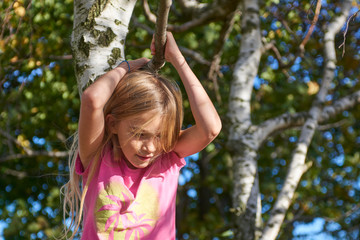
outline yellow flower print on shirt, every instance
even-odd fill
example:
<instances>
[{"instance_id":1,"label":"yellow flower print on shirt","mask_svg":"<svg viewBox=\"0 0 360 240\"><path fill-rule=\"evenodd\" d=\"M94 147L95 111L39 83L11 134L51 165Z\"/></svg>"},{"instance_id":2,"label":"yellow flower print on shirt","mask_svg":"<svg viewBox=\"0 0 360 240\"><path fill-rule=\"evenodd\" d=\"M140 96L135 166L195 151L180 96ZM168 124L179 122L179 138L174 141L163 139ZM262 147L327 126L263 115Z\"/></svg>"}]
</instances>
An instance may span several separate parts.
<instances>
[{"instance_id":1,"label":"yellow flower print on shirt","mask_svg":"<svg viewBox=\"0 0 360 240\"><path fill-rule=\"evenodd\" d=\"M96 204L95 211L95 215L98 232L102 234L106 239L111 240L116 239L135 240L147 235L154 227L158 218L158 212L159 208L158 203L158 197L157 193L153 187L145 182L142 183L139 188L135 200L132 194L122 183L114 182L110 182L99 194Z\"/></svg>"}]
</instances>

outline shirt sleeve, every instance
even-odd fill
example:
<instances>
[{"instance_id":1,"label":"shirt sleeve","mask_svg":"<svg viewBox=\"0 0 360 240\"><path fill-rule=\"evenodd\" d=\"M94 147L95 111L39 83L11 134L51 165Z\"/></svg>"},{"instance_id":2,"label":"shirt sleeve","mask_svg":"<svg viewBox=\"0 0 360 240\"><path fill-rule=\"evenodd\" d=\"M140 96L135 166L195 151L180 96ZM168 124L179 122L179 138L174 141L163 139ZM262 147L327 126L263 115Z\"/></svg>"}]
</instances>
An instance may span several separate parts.
<instances>
[{"instance_id":1,"label":"shirt sleeve","mask_svg":"<svg viewBox=\"0 0 360 240\"><path fill-rule=\"evenodd\" d=\"M176 166L180 169L187 164L186 163L186 162L184 158L181 158L173 151L169 153L170 158L172 163L173 164L178 165Z\"/></svg>"},{"instance_id":2,"label":"shirt sleeve","mask_svg":"<svg viewBox=\"0 0 360 240\"><path fill-rule=\"evenodd\" d=\"M79 154L77 154L77 156L75 164L75 170L76 174L77 174L81 176L87 176L88 171L89 167L88 167L85 169L81 161Z\"/></svg>"}]
</instances>

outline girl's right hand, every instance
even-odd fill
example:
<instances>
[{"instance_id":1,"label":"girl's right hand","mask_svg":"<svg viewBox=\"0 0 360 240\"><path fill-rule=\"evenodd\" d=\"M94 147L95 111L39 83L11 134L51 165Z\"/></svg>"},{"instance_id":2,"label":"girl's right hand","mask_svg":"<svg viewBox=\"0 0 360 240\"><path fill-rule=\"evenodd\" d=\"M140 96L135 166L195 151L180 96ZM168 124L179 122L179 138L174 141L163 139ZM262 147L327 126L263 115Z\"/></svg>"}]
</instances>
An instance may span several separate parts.
<instances>
[{"instance_id":1,"label":"girl's right hand","mask_svg":"<svg viewBox=\"0 0 360 240\"><path fill-rule=\"evenodd\" d=\"M177 45L172 33L171 32L167 32L166 34L167 38L166 40L165 51L164 55L166 61L172 63L173 65L178 61L183 59L183 56ZM154 35L152 41L152 42L150 47L152 56L153 55L155 55L155 46Z\"/></svg>"},{"instance_id":2,"label":"girl's right hand","mask_svg":"<svg viewBox=\"0 0 360 240\"><path fill-rule=\"evenodd\" d=\"M172 33L171 32L167 32L167 39L165 47L165 59L173 64L177 61L182 60L183 58L183 56L177 45Z\"/></svg>"}]
</instances>

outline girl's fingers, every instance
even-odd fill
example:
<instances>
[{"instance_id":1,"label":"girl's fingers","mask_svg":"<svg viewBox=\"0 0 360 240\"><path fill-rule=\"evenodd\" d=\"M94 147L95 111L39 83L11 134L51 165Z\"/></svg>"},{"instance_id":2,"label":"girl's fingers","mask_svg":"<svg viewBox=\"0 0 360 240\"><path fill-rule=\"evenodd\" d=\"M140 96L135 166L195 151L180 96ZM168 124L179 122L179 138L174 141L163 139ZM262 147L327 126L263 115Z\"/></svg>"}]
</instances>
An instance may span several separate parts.
<instances>
[{"instance_id":1,"label":"girl's fingers","mask_svg":"<svg viewBox=\"0 0 360 240\"><path fill-rule=\"evenodd\" d=\"M150 47L151 53L153 55L155 55L155 43L154 34L152 40Z\"/></svg>"},{"instance_id":2,"label":"girl's fingers","mask_svg":"<svg viewBox=\"0 0 360 240\"><path fill-rule=\"evenodd\" d=\"M133 71L131 70L135 70L143 66L149 61L150 61L149 59L145 58L139 58L141 59L131 60L133 61L128 61L130 66L130 70Z\"/></svg>"}]
</instances>

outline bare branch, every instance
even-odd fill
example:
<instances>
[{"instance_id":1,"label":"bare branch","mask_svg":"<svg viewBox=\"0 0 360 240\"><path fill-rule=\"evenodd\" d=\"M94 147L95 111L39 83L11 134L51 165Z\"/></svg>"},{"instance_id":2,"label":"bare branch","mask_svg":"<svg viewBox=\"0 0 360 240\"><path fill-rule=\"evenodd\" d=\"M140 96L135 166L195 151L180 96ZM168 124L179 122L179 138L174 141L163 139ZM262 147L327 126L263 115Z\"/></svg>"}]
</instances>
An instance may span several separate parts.
<instances>
[{"instance_id":1,"label":"bare branch","mask_svg":"<svg viewBox=\"0 0 360 240\"><path fill-rule=\"evenodd\" d=\"M227 19L223 25L221 32L220 30L220 35L216 46L215 49L214 55L210 66L208 74L208 78L213 81L216 98L219 104L221 104L221 97L217 80L217 76L222 73L220 73L220 65L221 57L223 53L223 49L225 41L227 40L232 29L235 21L235 16L239 13L238 8L239 7L235 7L235 10L229 15Z\"/></svg>"},{"instance_id":2,"label":"bare branch","mask_svg":"<svg viewBox=\"0 0 360 240\"><path fill-rule=\"evenodd\" d=\"M0 158L0 162L4 162L12 160L19 159L35 157L44 156L49 157L53 157L60 158L69 156L70 152L66 151L57 151L59 152L53 151L32 151L25 154L18 153L20 154L14 154L3 157Z\"/></svg>"},{"instance_id":3,"label":"bare branch","mask_svg":"<svg viewBox=\"0 0 360 240\"><path fill-rule=\"evenodd\" d=\"M143 7L145 15L148 19L150 21L154 23L155 24L156 24L157 18L151 11L147 0L143 0Z\"/></svg>"},{"instance_id":4,"label":"bare branch","mask_svg":"<svg viewBox=\"0 0 360 240\"><path fill-rule=\"evenodd\" d=\"M319 122L323 122L333 117L342 112L351 108L360 103L360 91L358 91L338 100L333 104L329 106L324 107L322 114L320 117Z\"/></svg>"},{"instance_id":5,"label":"bare branch","mask_svg":"<svg viewBox=\"0 0 360 240\"><path fill-rule=\"evenodd\" d=\"M267 120L257 127L256 134L260 143L264 141L270 136L280 131L296 127L302 126L306 120L309 116L309 112L301 112L293 114L286 113L276 117ZM324 123L342 112L350 109L360 103L360 90L336 101L331 105L324 107L319 117L319 123ZM342 122L338 123L319 126L319 130L327 129L331 127L336 127L344 123Z\"/></svg>"},{"instance_id":6,"label":"bare branch","mask_svg":"<svg viewBox=\"0 0 360 240\"><path fill-rule=\"evenodd\" d=\"M159 2L158 13L158 17L156 21L155 40L155 55L147 65L147 66L151 71L156 72L164 66L165 62L165 56L164 56L166 40L166 33L168 17L172 1L170 0L162 0Z\"/></svg>"},{"instance_id":7,"label":"bare branch","mask_svg":"<svg viewBox=\"0 0 360 240\"><path fill-rule=\"evenodd\" d=\"M7 138L9 140L13 142L24 150L26 154L31 154L32 150L29 148L25 146L15 138L9 134L10 133L3 131L1 128L0 130L0 134Z\"/></svg>"},{"instance_id":8,"label":"bare branch","mask_svg":"<svg viewBox=\"0 0 360 240\"><path fill-rule=\"evenodd\" d=\"M311 36L316 24L317 23L321 7L321 0L318 0L315 12L315 16L314 17L307 33L301 43L300 43L298 51L296 51L294 55L288 63L284 63L281 55L275 44L269 46L268 49L270 49L274 51L275 57L279 63L279 68L282 69L284 74L288 77L289 77L289 75L285 69L288 68L293 65L298 56L303 56L303 55L305 51L305 46ZM293 32L289 27L285 20L278 14L275 13L274 16L280 20L287 31L293 35L295 39L299 40L298 39L297 35L293 33Z\"/></svg>"},{"instance_id":9,"label":"bare branch","mask_svg":"<svg viewBox=\"0 0 360 240\"><path fill-rule=\"evenodd\" d=\"M345 52L345 45L346 37L347 33L350 20L354 18L355 20L355 18L360 11L359 9L358 11L351 15L347 21L346 23L346 27L343 34L344 39L342 43L338 48L341 48L343 46L342 58L344 56Z\"/></svg>"},{"instance_id":10,"label":"bare branch","mask_svg":"<svg viewBox=\"0 0 360 240\"><path fill-rule=\"evenodd\" d=\"M197 52L193 50L189 49L185 47L179 46L180 51L186 56L190 57L195 61L196 61L201 64L210 66L211 64L211 62L207 60ZM154 33L154 31L148 26L139 22L136 17L133 16L132 23L133 21L134 26L141 28L148 32L149 35L153 35ZM148 47L146 46L144 46L144 49Z\"/></svg>"},{"instance_id":11,"label":"bare branch","mask_svg":"<svg viewBox=\"0 0 360 240\"><path fill-rule=\"evenodd\" d=\"M323 1L319 0L317 2L315 13L315 14L310 27L307 33L299 47L301 51L302 52L303 52L306 44L310 38L310 36L311 36L316 24L318 20L319 15L322 3L321 2Z\"/></svg>"},{"instance_id":12,"label":"bare branch","mask_svg":"<svg viewBox=\"0 0 360 240\"><path fill-rule=\"evenodd\" d=\"M290 62L286 64L282 61L282 58L280 53L278 49L275 45L275 43L276 42L272 41L268 43L267 44L265 39L263 39L263 43L264 45L262 49L262 53L271 49L274 53L277 60L279 64L279 67L287 78L290 78L290 74L287 72L286 68L294 63L296 58L292 58L294 59Z\"/></svg>"},{"instance_id":13,"label":"bare branch","mask_svg":"<svg viewBox=\"0 0 360 240\"><path fill-rule=\"evenodd\" d=\"M191 57L196 61L200 63L205 65L209 65L210 67L211 63L211 62L202 57L200 54L190 49L184 47L180 47L179 45L179 48L183 54Z\"/></svg>"},{"instance_id":14,"label":"bare branch","mask_svg":"<svg viewBox=\"0 0 360 240\"><path fill-rule=\"evenodd\" d=\"M324 131L329 129L332 128L337 128L344 125L344 124L349 121L347 119L343 119L337 122L328 124L320 125L318 126L318 130L320 131Z\"/></svg>"},{"instance_id":15,"label":"bare branch","mask_svg":"<svg viewBox=\"0 0 360 240\"><path fill-rule=\"evenodd\" d=\"M16 159L27 158L40 156L57 157L65 157L69 155L69 151L35 151L25 146L15 138L8 133L0 129L0 134L7 138L9 140L13 142L21 148L24 152L25 153L12 153L6 156L2 157L0 157L0 162L3 162Z\"/></svg>"},{"instance_id":16,"label":"bare branch","mask_svg":"<svg viewBox=\"0 0 360 240\"><path fill-rule=\"evenodd\" d=\"M230 14L234 11L234 6L237 6L240 1L238 0L226 0L221 2L222 7L219 9L219 1L215 1L211 4L199 5L199 7L192 8L193 14L197 16L190 19L191 20L181 25L174 25L168 24L168 30L174 32L183 32L188 30L191 28L205 24L213 20L221 21L221 20L226 18ZM143 0L143 5L144 11L146 16L151 22L156 23L156 17L151 11L147 0ZM184 9L190 10L190 8L186 8Z\"/></svg>"},{"instance_id":17,"label":"bare branch","mask_svg":"<svg viewBox=\"0 0 360 240\"><path fill-rule=\"evenodd\" d=\"M27 176L27 173L22 171L18 171L10 169L5 169L3 173L7 175L15 176L16 177L20 179L22 179Z\"/></svg>"},{"instance_id":18,"label":"bare branch","mask_svg":"<svg viewBox=\"0 0 360 240\"><path fill-rule=\"evenodd\" d=\"M150 27L145 24L139 22L137 18L136 19L135 15L132 16L132 21L131 21L135 27L137 27L143 29L148 32L149 35L153 35L154 34L154 30Z\"/></svg>"},{"instance_id":19,"label":"bare branch","mask_svg":"<svg viewBox=\"0 0 360 240\"><path fill-rule=\"evenodd\" d=\"M213 8L206 11L205 11L197 17L193 18L192 20L185 23L181 25L173 25L169 24L168 29L173 32L183 32L188 30L191 28L202 25L208 22L212 19L216 18L217 15L218 17L218 10L217 8Z\"/></svg>"},{"instance_id":20,"label":"bare branch","mask_svg":"<svg viewBox=\"0 0 360 240\"><path fill-rule=\"evenodd\" d=\"M264 141L270 136L280 131L300 126L302 126L305 122L309 115L307 112L302 112L293 114L287 113L285 113L281 115L271 119L269 119L265 121L260 125L258 127L256 134L258 137L260 145L263 141Z\"/></svg>"},{"instance_id":21,"label":"bare branch","mask_svg":"<svg viewBox=\"0 0 360 240\"><path fill-rule=\"evenodd\" d=\"M323 218L327 221L332 221L336 222L340 221L345 218L346 218L359 211L360 209L360 203L358 203L358 204L354 206L348 211L344 213L336 218L329 218L325 217Z\"/></svg>"}]
</instances>

